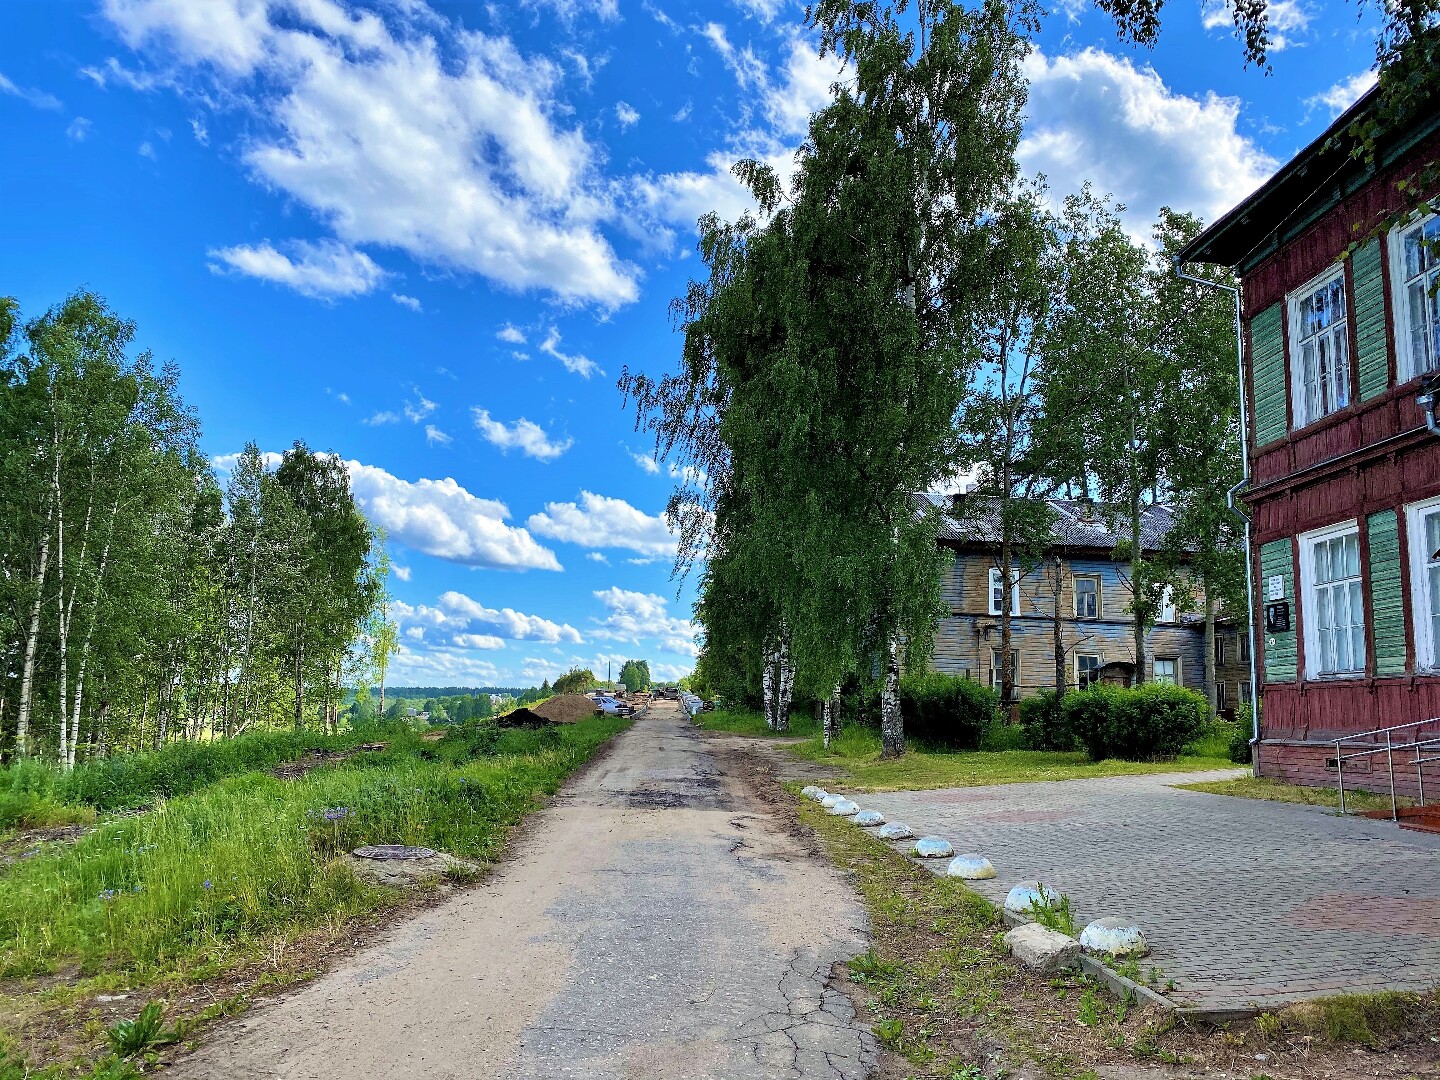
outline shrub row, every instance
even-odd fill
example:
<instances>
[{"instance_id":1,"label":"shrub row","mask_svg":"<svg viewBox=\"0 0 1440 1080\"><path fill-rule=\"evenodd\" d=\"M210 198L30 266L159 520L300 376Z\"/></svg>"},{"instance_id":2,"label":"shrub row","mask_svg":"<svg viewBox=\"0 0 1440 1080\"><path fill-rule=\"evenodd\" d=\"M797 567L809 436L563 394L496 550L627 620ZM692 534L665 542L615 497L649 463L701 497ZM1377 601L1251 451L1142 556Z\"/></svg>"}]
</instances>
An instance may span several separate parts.
<instances>
[{"instance_id":1,"label":"shrub row","mask_svg":"<svg viewBox=\"0 0 1440 1080\"><path fill-rule=\"evenodd\" d=\"M1140 761L1174 756L1203 732L1210 718L1204 696L1181 687L1153 683L1130 689L1101 685L1070 692L1057 701L1054 692L1042 692L1021 702L1021 720L1031 744L1035 749L1062 750L1083 749L1093 761L1111 758Z\"/></svg>"},{"instance_id":2,"label":"shrub row","mask_svg":"<svg viewBox=\"0 0 1440 1080\"><path fill-rule=\"evenodd\" d=\"M979 748L983 735L995 719L998 697L994 691L974 680L935 672L909 674L900 680L901 713L907 738L939 749L954 750L973 750Z\"/></svg>"}]
</instances>

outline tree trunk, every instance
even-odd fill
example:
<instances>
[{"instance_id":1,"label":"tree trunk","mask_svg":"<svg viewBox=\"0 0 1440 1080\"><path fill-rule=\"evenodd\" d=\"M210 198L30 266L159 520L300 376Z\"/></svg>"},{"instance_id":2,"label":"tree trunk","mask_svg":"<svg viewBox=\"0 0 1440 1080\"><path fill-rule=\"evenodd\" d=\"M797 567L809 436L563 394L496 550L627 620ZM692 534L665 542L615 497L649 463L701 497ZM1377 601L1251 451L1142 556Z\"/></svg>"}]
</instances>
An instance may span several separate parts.
<instances>
[{"instance_id":1,"label":"tree trunk","mask_svg":"<svg viewBox=\"0 0 1440 1080\"><path fill-rule=\"evenodd\" d=\"M900 672L898 635L892 632L887 641L887 648L885 672L881 695L881 718L882 758L897 758L905 752L905 742L899 696L899 680Z\"/></svg>"},{"instance_id":2,"label":"tree trunk","mask_svg":"<svg viewBox=\"0 0 1440 1080\"><path fill-rule=\"evenodd\" d=\"M823 744L826 751L830 748L833 738L838 733L840 721L839 713L840 709L841 687L837 682L830 696L823 704Z\"/></svg>"},{"instance_id":3,"label":"tree trunk","mask_svg":"<svg viewBox=\"0 0 1440 1080\"><path fill-rule=\"evenodd\" d=\"M1141 593L1141 559L1140 502L1138 491L1132 495L1130 509L1131 541L1131 556L1130 565L1135 656L1135 672L1133 685L1140 686L1146 681L1146 639L1145 626L1146 602Z\"/></svg>"},{"instance_id":4,"label":"tree trunk","mask_svg":"<svg viewBox=\"0 0 1440 1080\"><path fill-rule=\"evenodd\" d=\"M1207 699L1212 719L1217 713L1216 657L1215 642L1216 635L1215 618L1215 604L1210 599L1207 592L1205 602L1206 612L1204 634L1204 680Z\"/></svg>"},{"instance_id":5,"label":"tree trunk","mask_svg":"<svg viewBox=\"0 0 1440 1080\"><path fill-rule=\"evenodd\" d=\"M779 650L778 682L775 715L775 730L784 732L789 730L789 717L792 698L795 669L789 658L788 642L782 639Z\"/></svg>"},{"instance_id":6,"label":"tree trunk","mask_svg":"<svg viewBox=\"0 0 1440 1080\"><path fill-rule=\"evenodd\" d=\"M1057 700L1065 694L1068 684L1066 654L1063 642L1063 624L1061 607L1063 594L1064 570L1063 564L1056 562L1053 567L1054 605L1052 623L1054 658L1055 691Z\"/></svg>"},{"instance_id":7,"label":"tree trunk","mask_svg":"<svg viewBox=\"0 0 1440 1080\"><path fill-rule=\"evenodd\" d=\"M768 731L775 730L776 721L775 714L776 686L777 681L776 656L774 649L767 646L764 658L764 665L762 669L762 707Z\"/></svg>"},{"instance_id":8,"label":"tree trunk","mask_svg":"<svg viewBox=\"0 0 1440 1080\"><path fill-rule=\"evenodd\" d=\"M300 634L300 628L296 626L296 640L294 654L294 726L297 731L303 730L303 677L302 673L303 657L303 640Z\"/></svg>"},{"instance_id":9,"label":"tree trunk","mask_svg":"<svg viewBox=\"0 0 1440 1080\"><path fill-rule=\"evenodd\" d=\"M34 580L36 593L26 638L17 721L16 744L16 756L23 757L28 755L29 724L33 703L33 678L43 602L43 592L50 554L50 534L47 520L46 530L41 545L38 570Z\"/></svg>"},{"instance_id":10,"label":"tree trunk","mask_svg":"<svg viewBox=\"0 0 1440 1080\"><path fill-rule=\"evenodd\" d=\"M1012 544L1006 535L1002 538L1000 555L1002 592L1001 615L1001 633L999 662L1002 710L1008 711L1014 699L1014 668L1011 662L1012 647L1011 606L1013 589L1012 584L1011 558Z\"/></svg>"}]
</instances>

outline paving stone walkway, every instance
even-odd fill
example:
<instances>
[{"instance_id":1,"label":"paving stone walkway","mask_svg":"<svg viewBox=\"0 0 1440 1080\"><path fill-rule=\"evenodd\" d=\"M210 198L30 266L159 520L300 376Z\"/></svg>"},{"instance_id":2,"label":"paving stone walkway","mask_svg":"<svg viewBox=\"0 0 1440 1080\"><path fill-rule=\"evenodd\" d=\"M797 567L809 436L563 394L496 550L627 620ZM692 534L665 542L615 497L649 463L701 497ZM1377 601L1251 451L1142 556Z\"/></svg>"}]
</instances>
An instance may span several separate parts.
<instances>
[{"instance_id":1,"label":"paving stone walkway","mask_svg":"<svg viewBox=\"0 0 1440 1080\"><path fill-rule=\"evenodd\" d=\"M997 866L996 880L974 883L979 891L1000 903L1016 881L1040 879L1070 897L1078 926L1108 914L1138 919L1154 952L1142 965L1160 968L1177 1004L1213 1009L1275 1005L1329 994L1387 989L1427 989L1440 986L1440 836L1402 831L1389 822L1339 816L1330 810L1178 790L1174 785L1235 775L1226 773L1113 778L854 796L862 805L909 824L917 833L948 837L957 852L983 854ZM943 874L946 862L934 859L932 869Z\"/></svg>"}]
</instances>

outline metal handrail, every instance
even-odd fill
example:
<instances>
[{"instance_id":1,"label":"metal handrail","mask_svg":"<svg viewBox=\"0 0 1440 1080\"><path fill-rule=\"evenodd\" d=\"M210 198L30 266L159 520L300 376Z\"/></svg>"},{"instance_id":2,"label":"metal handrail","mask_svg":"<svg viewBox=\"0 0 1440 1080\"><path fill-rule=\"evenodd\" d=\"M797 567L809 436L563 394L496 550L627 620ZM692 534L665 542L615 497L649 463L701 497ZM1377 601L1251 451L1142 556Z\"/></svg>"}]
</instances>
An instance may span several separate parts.
<instances>
[{"instance_id":1,"label":"metal handrail","mask_svg":"<svg viewBox=\"0 0 1440 1080\"><path fill-rule=\"evenodd\" d=\"M1440 718L1432 718L1341 737L1335 739L1337 778L1339 789L1339 809L1342 814L1346 813L1343 769L1345 761L1384 753L1386 757L1392 807L1392 821L1398 821L1398 800L1396 792L1394 770L1394 751L1414 750L1416 757L1409 763L1415 767L1420 807L1425 807L1426 801L1423 767L1427 764L1440 761L1440 755L1428 756L1422 754L1423 749L1433 746L1440 747L1440 734L1422 738L1418 732L1414 740L1395 744L1394 733L1433 724L1440 725ZM1385 735L1385 746L1368 750L1343 753L1343 743L1380 735Z\"/></svg>"}]
</instances>

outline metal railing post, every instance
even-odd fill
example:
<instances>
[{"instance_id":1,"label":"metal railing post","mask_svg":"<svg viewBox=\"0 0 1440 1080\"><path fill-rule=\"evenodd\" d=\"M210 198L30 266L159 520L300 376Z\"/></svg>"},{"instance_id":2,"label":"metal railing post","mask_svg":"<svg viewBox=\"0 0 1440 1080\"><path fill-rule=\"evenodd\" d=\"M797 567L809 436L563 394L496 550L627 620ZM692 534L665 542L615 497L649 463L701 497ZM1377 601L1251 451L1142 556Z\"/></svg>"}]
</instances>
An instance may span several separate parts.
<instances>
[{"instance_id":1,"label":"metal railing post","mask_svg":"<svg viewBox=\"0 0 1440 1080\"><path fill-rule=\"evenodd\" d=\"M1387 763L1392 801L1392 821L1398 822L1398 806L1396 795L1393 762L1393 742L1391 730L1386 730L1386 745Z\"/></svg>"},{"instance_id":2,"label":"metal railing post","mask_svg":"<svg viewBox=\"0 0 1440 1080\"><path fill-rule=\"evenodd\" d=\"M1341 751L1341 740L1336 740L1336 754L1337 776L1339 787L1339 809L1342 816L1346 813L1344 784L1343 779L1343 755Z\"/></svg>"}]
</instances>

